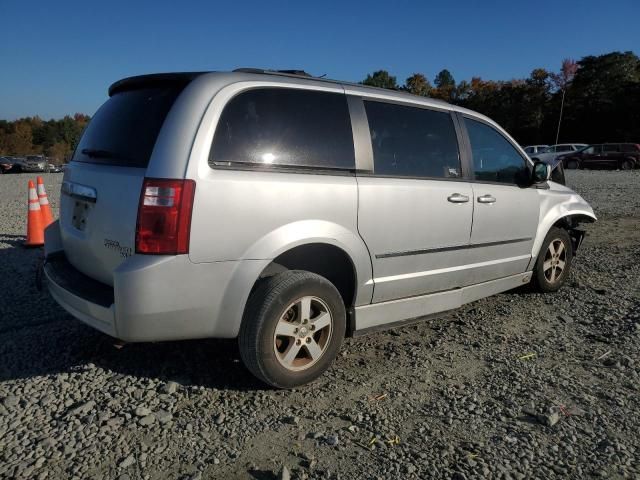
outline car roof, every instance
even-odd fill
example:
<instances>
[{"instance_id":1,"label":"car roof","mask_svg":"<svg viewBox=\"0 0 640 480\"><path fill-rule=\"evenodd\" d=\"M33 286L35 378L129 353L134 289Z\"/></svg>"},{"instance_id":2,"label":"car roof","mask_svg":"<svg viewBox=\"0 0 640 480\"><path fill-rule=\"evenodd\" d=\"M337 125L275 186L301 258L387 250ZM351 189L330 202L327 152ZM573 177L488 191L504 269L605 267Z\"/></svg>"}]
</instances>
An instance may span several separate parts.
<instances>
[{"instance_id":1,"label":"car roof","mask_svg":"<svg viewBox=\"0 0 640 480\"><path fill-rule=\"evenodd\" d=\"M254 79L260 76L277 77L300 80L308 82L318 82L340 86L347 86L368 91L374 94L382 94L388 97L396 97L402 100L414 102L418 99L428 99L429 103L445 106L450 109L456 109L460 108L439 99L422 97L403 91L370 86L322 77L314 77L301 70L275 70L252 68L239 68L229 72L211 71L189 72L158 73L127 77L113 83L108 90L109 96L125 90L172 85L185 85L200 76L210 74L223 74L238 80ZM229 74L237 74L232 76Z\"/></svg>"},{"instance_id":2,"label":"car roof","mask_svg":"<svg viewBox=\"0 0 640 480\"><path fill-rule=\"evenodd\" d=\"M230 72L215 71L160 73L142 75L124 78L113 83L109 88L109 96L122 91L144 88L170 85L185 86L194 81L207 83L207 79L214 80L222 80L229 84L240 82L286 83L289 87L312 85L318 87L325 85L341 88L348 94L373 99L377 99L447 110L457 112L483 121L497 128L511 139L513 143L518 145L514 138L492 119L478 112L448 103L443 100L415 95L404 91L369 86L351 82L312 76L301 70L275 70L251 68L240 68Z\"/></svg>"}]
</instances>

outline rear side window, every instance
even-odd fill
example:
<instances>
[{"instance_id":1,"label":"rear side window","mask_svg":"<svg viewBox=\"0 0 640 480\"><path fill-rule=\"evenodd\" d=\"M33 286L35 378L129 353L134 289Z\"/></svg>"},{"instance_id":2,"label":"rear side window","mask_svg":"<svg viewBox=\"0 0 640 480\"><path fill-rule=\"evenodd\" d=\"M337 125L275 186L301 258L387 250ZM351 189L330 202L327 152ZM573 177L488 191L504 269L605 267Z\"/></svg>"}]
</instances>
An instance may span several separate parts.
<instances>
[{"instance_id":1,"label":"rear side window","mask_svg":"<svg viewBox=\"0 0 640 480\"><path fill-rule=\"evenodd\" d=\"M382 102L364 101L369 125L373 149L375 174L392 176L438 178L455 178L461 176L461 168L456 134L452 119L449 113Z\"/></svg>"},{"instance_id":2,"label":"rear side window","mask_svg":"<svg viewBox=\"0 0 640 480\"><path fill-rule=\"evenodd\" d=\"M135 167L146 167L148 163L159 132L170 109L181 90L179 87L165 87L125 91L115 94L100 107L93 117L82 136L74 154L73 161Z\"/></svg>"},{"instance_id":3,"label":"rear side window","mask_svg":"<svg viewBox=\"0 0 640 480\"><path fill-rule=\"evenodd\" d=\"M623 152L638 152L640 149L639 145L629 144L621 144L620 147L620 151Z\"/></svg>"},{"instance_id":4,"label":"rear side window","mask_svg":"<svg viewBox=\"0 0 640 480\"><path fill-rule=\"evenodd\" d=\"M602 153L602 149L603 149L602 145L595 145L591 147L585 152L588 153L593 154L597 154Z\"/></svg>"},{"instance_id":5,"label":"rear side window","mask_svg":"<svg viewBox=\"0 0 640 480\"><path fill-rule=\"evenodd\" d=\"M237 165L305 167L355 170L355 162L352 132L346 97L342 94L318 91L277 88L264 88L246 91L233 98L224 108L215 133L209 160L211 166L232 166Z\"/></svg>"},{"instance_id":6,"label":"rear side window","mask_svg":"<svg viewBox=\"0 0 640 480\"><path fill-rule=\"evenodd\" d=\"M616 144L607 144L605 145L604 146L604 152L619 152L620 150L618 145Z\"/></svg>"},{"instance_id":7,"label":"rear side window","mask_svg":"<svg viewBox=\"0 0 640 480\"><path fill-rule=\"evenodd\" d=\"M555 153L556 152L569 152L574 150L574 148L570 145L563 145L556 147Z\"/></svg>"},{"instance_id":8,"label":"rear side window","mask_svg":"<svg viewBox=\"0 0 640 480\"><path fill-rule=\"evenodd\" d=\"M525 181L526 176L526 164L524 159L510 142L501 134L490 126L480 122L465 118L465 122L471 145L475 180L514 184L519 184Z\"/></svg>"}]
</instances>

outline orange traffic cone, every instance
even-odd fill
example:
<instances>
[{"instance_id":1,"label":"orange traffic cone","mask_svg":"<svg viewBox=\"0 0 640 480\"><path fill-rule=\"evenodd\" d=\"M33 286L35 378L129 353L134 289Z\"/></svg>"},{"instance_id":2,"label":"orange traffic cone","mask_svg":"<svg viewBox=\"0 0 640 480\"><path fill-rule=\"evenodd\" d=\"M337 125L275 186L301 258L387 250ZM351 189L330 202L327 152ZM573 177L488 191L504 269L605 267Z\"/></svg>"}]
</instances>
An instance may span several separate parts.
<instances>
[{"instance_id":1,"label":"orange traffic cone","mask_svg":"<svg viewBox=\"0 0 640 480\"><path fill-rule=\"evenodd\" d=\"M28 207L27 230L27 238L24 244L27 247L31 247L42 246L44 243L44 232L43 221L39 201L33 181L29 180L28 185L29 190L28 195Z\"/></svg>"},{"instance_id":2,"label":"orange traffic cone","mask_svg":"<svg viewBox=\"0 0 640 480\"><path fill-rule=\"evenodd\" d=\"M37 179L37 193L42 215L43 223L43 229L53 222L53 217L45 189L44 184L42 177L38 176Z\"/></svg>"}]
</instances>

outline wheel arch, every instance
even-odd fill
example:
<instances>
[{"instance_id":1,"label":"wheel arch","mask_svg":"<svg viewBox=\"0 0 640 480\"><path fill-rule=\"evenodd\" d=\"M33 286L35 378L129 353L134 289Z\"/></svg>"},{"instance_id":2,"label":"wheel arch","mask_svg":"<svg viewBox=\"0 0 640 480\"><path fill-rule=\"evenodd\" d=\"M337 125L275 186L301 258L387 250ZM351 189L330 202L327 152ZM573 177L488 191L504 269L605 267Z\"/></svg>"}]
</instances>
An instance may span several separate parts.
<instances>
[{"instance_id":1,"label":"wheel arch","mask_svg":"<svg viewBox=\"0 0 640 480\"><path fill-rule=\"evenodd\" d=\"M532 258L530 266L534 265L545 237L551 228L555 226L566 229L571 233L581 223L590 223L596 221L597 219L592 209L586 201L577 194L572 192L568 198L564 195L560 196L552 193L544 193L542 199L540 217L535 239L532 246Z\"/></svg>"},{"instance_id":2,"label":"wheel arch","mask_svg":"<svg viewBox=\"0 0 640 480\"><path fill-rule=\"evenodd\" d=\"M353 330L353 308L356 303L356 297L358 293L358 274L356 266L350 255L343 248L331 243L314 241L294 246L281 253L270 262L262 271L252 286L251 293L256 289L262 279L284 271L293 270L302 270L314 273L327 279L334 285L340 294L344 303L347 314L347 335Z\"/></svg>"},{"instance_id":3,"label":"wheel arch","mask_svg":"<svg viewBox=\"0 0 640 480\"><path fill-rule=\"evenodd\" d=\"M577 226L582 223L592 223L596 221L596 217L592 213L585 211L576 211L558 217L549 222L545 222L546 227L544 229L539 228L532 250L532 259L530 265L534 265L543 242L551 228L555 227L562 228L568 231L572 239L579 242L583 233L577 230ZM580 238L576 238L575 234L579 234ZM577 246L575 242L573 246Z\"/></svg>"}]
</instances>

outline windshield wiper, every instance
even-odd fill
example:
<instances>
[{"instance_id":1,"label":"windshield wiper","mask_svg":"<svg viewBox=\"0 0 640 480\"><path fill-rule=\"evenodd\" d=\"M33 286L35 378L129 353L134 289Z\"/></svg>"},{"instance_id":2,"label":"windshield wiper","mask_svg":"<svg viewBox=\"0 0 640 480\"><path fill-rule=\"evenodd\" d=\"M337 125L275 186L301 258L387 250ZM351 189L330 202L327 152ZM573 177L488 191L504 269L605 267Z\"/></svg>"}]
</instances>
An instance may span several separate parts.
<instances>
[{"instance_id":1,"label":"windshield wiper","mask_svg":"<svg viewBox=\"0 0 640 480\"><path fill-rule=\"evenodd\" d=\"M101 158L116 159L129 160L129 159L118 154L107 150L97 149L85 148L81 150L81 153L88 156L92 158Z\"/></svg>"}]
</instances>

